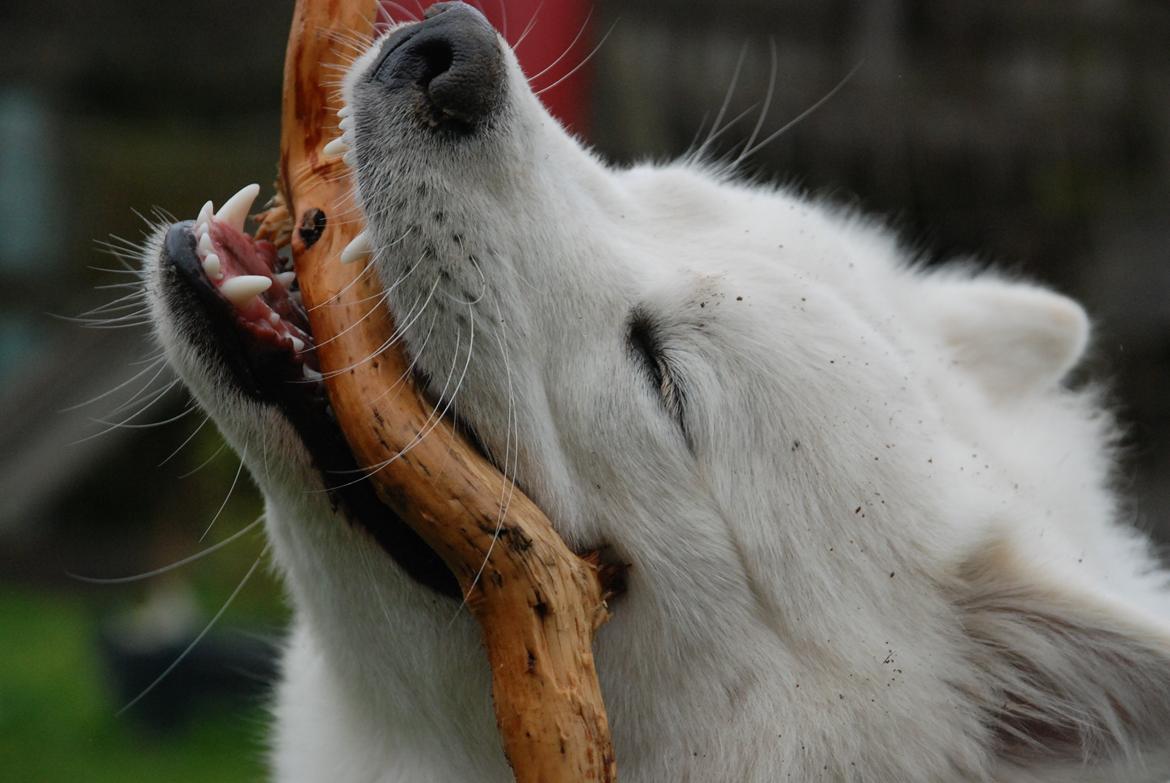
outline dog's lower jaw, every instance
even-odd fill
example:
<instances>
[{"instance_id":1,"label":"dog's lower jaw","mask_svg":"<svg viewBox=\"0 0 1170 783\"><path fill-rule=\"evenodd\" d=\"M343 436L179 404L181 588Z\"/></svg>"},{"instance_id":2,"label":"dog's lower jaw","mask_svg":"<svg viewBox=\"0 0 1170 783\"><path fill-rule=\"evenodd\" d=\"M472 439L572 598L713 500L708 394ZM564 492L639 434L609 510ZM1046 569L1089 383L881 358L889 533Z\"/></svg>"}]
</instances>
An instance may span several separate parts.
<instances>
[{"instance_id":1,"label":"dog's lower jaw","mask_svg":"<svg viewBox=\"0 0 1170 783\"><path fill-rule=\"evenodd\" d=\"M286 579L295 615L294 630L284 651L281 682L277 688L271 759L274 780L284 783L330 780L403 781L511 781L492 710L489 672L478 629L466 609L414 581L362 530L354 528L331 507L327 495L290 487L287 492L267 492L267 527L275 558Z\"/></svg>"}]
</instances>

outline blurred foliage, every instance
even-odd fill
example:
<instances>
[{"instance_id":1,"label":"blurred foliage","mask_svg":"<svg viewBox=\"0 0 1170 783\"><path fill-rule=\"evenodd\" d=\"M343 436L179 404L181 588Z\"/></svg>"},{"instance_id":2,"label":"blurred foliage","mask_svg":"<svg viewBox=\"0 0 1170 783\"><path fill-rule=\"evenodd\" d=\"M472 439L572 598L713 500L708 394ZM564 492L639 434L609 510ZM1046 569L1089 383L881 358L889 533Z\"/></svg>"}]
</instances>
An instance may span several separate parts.
<instances>
[{"instance_id":1,"label":"blurred foliage","mask_svg":"<svg viewBox=\"0 0 1170 783\"><path fill-rule=\"evenodd\" d=\"M119 706L104 685L104 673L93 645L96 632L95 616L81 599L6 589L0 595L0 623L6 640L0 647L0 769L4 780L46 783L95 783L156 780L171 783L253 781L262 777L262 742L265 717L260 705L246 711L226 712L207 707L214 720L198 715L176 731L154 735L137 723L130 712L118 717Z\"/></svg>"}]
</instances>

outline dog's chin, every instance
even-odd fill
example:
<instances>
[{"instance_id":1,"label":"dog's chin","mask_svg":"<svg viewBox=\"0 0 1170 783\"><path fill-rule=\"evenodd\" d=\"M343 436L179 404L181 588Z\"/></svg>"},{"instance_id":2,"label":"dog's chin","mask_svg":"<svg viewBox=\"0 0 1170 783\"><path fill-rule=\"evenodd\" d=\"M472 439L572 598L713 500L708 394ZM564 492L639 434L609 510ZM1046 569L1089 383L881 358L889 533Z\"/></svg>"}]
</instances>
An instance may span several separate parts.
<instances>
[{"instance_id":1,"label":"dog's chin","mask_svg":"<svg viewBox=\"0 0 1170 783\"><path fill-rule=\"evenodd\" d=\"M248 432L231 433L246 442L258 427L262 444L287 443L289 433L295 433L335 508L352 523L367 532L404 571L421 584L456 600L461 595L456 581L441 560L398 515L381 502L359 468L333 412L317 362L313 337L293 273L284 269L273 245L251 238L229 222L202 214L198 220L178 223L166 230L154 271L157 316L167 327L159 330L168 353L208 411L221 423L246 425ZM266 455L269 470L283 463L286 471L295 472L296 457L287 453Z\"/></svg>"}]
</instances>

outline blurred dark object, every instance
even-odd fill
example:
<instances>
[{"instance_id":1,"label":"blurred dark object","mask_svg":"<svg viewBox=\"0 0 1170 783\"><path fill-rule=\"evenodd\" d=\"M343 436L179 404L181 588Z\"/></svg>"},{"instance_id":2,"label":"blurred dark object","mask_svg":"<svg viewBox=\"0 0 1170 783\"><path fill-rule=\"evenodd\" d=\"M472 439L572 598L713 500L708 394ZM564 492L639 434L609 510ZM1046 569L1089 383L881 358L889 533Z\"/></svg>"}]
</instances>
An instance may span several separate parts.
<instances>
[{"instance_id":1,"label":"blurred dark object","mask_svg":"<svg viewBox=\"0 0 1170 783\"><path fill-rule=\"evenodd\" d=\"M167 731L182 728L193 715L206 712L207 707L254 707L269 693L277 672L277 647L273 642L239 632L219 630L210 633L184 654L208 621L197 610L194 596L186 589L173 584L153 590L146 603L132 611L110 617L100 626L97 642L104 667L109 673L114 691L115 704L133 706L124 714L147 731Z\"/></svg>"}]
</instances>

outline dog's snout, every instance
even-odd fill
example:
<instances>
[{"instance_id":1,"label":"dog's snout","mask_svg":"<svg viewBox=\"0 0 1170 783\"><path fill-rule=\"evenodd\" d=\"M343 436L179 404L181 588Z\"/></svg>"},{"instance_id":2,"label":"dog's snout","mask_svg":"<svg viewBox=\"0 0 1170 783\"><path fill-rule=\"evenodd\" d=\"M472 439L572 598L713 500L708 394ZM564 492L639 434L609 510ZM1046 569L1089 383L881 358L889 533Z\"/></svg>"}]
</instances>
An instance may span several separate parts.
<instances>
[{"instance_id":1,"label":"dog's snout","mask_svg":"<svg viewBox=\"0 0 1170 783\"><path fill-rule=\"evenodd\" d=\"M439 114L472 125L490 115L499 103L503 88L504 70L503 55L494 29L481 13L463 2L438 3L428 9L425 20L394 33L384 42L382 56L369 77L392 91L419 89Z\"/></svg>"}]
</instances>

